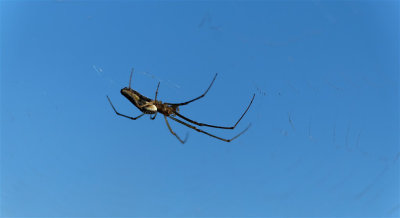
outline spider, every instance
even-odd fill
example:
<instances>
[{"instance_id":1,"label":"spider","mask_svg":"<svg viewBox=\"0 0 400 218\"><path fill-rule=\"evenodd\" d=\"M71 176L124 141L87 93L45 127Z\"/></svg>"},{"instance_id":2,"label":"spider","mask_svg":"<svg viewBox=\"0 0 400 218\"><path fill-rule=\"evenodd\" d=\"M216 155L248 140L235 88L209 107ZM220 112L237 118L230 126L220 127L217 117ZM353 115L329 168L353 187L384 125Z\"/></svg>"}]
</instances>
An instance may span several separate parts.
<instances>
[{"instance_id":1,"label":"spider","mask_svg":"<svg viewBox=\"0 0 400 218\"><path fill-rule=\"evenodd\" d=\"M229 139L223 138L210 133L200 129L193 125L202 126L223 129L234 129L238 124L244 116L249 109L255 97L255 93L253 96L249 104L244 112L237 122L232 126L227 127L225 126L219 126L202 123L192 120L186 117L179 113L179 106L183 106L193 102L202 98L205 96L213 84L217 76L216 73L211 83L205 92L200 96L188 101L181 103L164 103L161 101L157 100L158 90L160 85L159 81L155 94L155 99L153 100L142 95L138 92L132 89L131 88L131 84L133 69L132 70L130 76L129 86L120 90L121 94L125 97L143 113L136 117L131 117L120 113L116 110L109 97L107 96L109 102L115 113L120 116L128 118L132 120L136 120L146 114L149 114L151 121L155 119L158 113L163 114L165 121L170 132L183 144L187 141L187 134L183 141L172 129L169 123L167 118L168 118L199 132L220 140L227 142L230 142L238 137L248 130L251 125L250 124L241 132L235 136ZM177 117L178 117L188 122L177 119Z\"/></svg>"}]
</instances>

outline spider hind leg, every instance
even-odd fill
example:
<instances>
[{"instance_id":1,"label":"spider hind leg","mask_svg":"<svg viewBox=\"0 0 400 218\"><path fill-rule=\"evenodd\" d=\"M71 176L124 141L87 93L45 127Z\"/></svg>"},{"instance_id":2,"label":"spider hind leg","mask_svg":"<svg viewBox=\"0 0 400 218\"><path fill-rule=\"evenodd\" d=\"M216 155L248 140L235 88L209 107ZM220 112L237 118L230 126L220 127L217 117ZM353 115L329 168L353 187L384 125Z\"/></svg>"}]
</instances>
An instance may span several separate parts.
<instances>
[{"instance_id":1,"label":"spider hind leg","mask_svg":"<svg viewBox=\"0 0 400 218\"><path fill-rule=\"evenodd\" d=\"M186 135L184 140L181 139L172 129L168 121L166 116L164 116L165 121L169 130L171 133L172 134L183 144L187 141L188 137L188 132Z\"/></svg>"}]
</instances>

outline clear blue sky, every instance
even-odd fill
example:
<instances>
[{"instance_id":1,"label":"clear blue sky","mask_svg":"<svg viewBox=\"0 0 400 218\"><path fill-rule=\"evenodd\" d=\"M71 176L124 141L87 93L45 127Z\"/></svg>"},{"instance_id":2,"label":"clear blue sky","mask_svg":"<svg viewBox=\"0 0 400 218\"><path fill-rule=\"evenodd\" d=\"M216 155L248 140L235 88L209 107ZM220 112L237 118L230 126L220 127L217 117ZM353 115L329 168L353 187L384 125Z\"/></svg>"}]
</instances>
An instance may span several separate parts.
<instances>
[{"instance_id":1,"label":"clear blue sky","mask_svg":"<svg viewBox=\"0 0 400 218\"><path fill-rule=\"evenodd\" d=\"M400 216L399 161L399 1L257 1L191 2L185 1L155 2L133 1L0 1L1 32L1 170L0 215L7 216L229 216ZM224 137L232 137L252 122L250 130L231 143L221 142L171 121L172 128L182 137L189 131L188 143L182 145L169 132L161 115L153 122L147 116L135 121L116 116L106 99L108 94L120 112L132 116L140 115L139 111L119 94L120 89L128 85L129 73L134 66L133 89L153 99L157 83L161 82L159 100L177 102L198 96L206 89L215 73L219 73L215 84L204 99L181 108L181 113L198 121L219 125L232 125L242 112L255 92L256 96L253 106L235 130L204 129Z\"/></svg>"}]
</instances>

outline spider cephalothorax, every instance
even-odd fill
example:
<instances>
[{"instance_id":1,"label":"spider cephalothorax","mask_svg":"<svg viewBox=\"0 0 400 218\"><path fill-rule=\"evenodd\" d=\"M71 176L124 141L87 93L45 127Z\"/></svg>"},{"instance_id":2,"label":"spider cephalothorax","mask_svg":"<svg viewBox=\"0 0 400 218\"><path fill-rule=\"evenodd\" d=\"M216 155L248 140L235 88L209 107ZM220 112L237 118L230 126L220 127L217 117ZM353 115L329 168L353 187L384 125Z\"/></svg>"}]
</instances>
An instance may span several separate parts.
<instances>
[{"instance_id":1,"label":"spider cephalothorax","mask_svg":"<svg viewBox=\"0 0 400 218\"><path fill-rule=\"evenodd\" d=\"M245 115L249 109L254 99L255 95L254 93L251 101L247 107L245 111L239 119L234 125L229 127L223 126L219 126L202 123L197 122L188 118L184 116L179 113L179 106L186 105L199 99L205 96L213 84L216 78L217 74L215 76L207 90L200 96L191 100L181 103L165 103L157 100L158 91L160 83L158 84L155 95L155 99L153 100L142 95L138 92L132 89L131 88L131 84L133 69L132 69L130 77L129 86L121 89L121 94L124 96L142 112L142 114L136 117L132 117L125 115L121 114L116 110L108 96L107 97L113 109L117 115L125 117L130 119L135 120L139 118L145 114L154 114L154 116L150 116L151 119L155 119L157 114L159 113L163 114L167 125L170 131L181 143L186 143L187 137L183 140L172 130L168 122L167 117L181 124L200 132L220 140L227 142L229 142L235 139L245 132L250 126L250 125L237 135L232 138L228 139L222 138L218 136L211 134L192 125L203 126L215 128L226 129L234 129ZM178 117L190 123L187 123L175 117Z\"/></svg>"}]
</instances>

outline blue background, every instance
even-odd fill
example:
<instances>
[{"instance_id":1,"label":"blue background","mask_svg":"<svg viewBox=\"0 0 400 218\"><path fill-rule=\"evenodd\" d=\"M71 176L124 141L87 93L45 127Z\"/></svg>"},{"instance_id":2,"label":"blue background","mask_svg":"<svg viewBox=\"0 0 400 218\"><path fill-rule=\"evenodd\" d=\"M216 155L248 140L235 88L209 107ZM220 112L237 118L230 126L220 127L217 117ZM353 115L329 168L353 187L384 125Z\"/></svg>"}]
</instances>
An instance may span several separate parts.
<instances>
[{"instance_id":1,"label":"blue background","mask_svg":"<svg viewBox=\"0 0 400 218\"><path fill-rule=\"evenodd\" d=\"M295 216L400 216L399 183L399 1L323 1L191 2L181 1L159 2L129 1L1 1L1 208L1 216ZM115 115L106 98L108 94L120 112L132 116L140 115L139 111L119 94L120 89L128 85L131 67L135 67L132 88L153 99L157 83L161 82L159 100L171 102L184 101L200 95L208 86L215 73L219 73L216 82L205 98L181 108L181 113L198 121L219 125L231 125L241 115L254 92L256 97L251 109L235 130L203 129L227 138L232 137L252 122L250 130L231 143L222 142L171 121L172 128L182 137L189 131L188 143L182 145L169 132L161 115L153 122L146 115L135 122Z\"/></svg>"}]
</instances>

